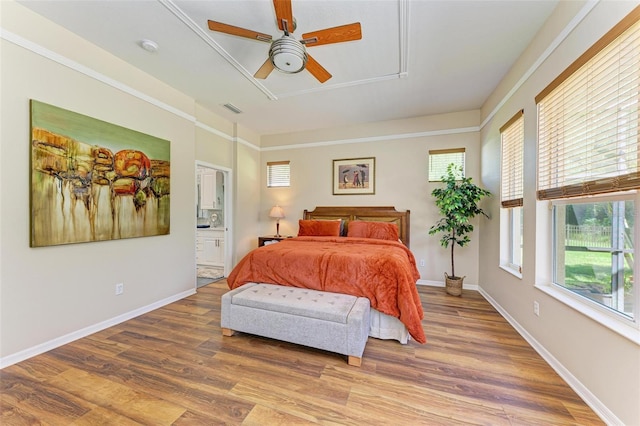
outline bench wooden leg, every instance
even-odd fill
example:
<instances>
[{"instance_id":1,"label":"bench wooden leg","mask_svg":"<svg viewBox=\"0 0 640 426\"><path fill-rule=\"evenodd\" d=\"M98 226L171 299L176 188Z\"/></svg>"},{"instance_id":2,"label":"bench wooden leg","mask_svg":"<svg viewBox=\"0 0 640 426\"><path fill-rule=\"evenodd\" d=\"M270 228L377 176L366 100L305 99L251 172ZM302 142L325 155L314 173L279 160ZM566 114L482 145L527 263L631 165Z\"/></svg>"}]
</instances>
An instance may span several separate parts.
<instances>
[{"instance_id":1,"label":"bench wooden leg","mask_svg":"<svg viewBox=\"0 0 640 426\"><path fill-rule=\"evenodd\" d=\"M223 336L233 336L235 332L234 330L226 328L222 328L222 332Z\"/></svg>"},{"instance_id":2,"label":"bench wooden leg","mask_svg":"<svg viewBox=\"0 0 640 426\"><path fill-rule=\"evenodd\" d=\"M348 365L360 367L362 362L362 357L348 356Z\"/></svg>"}]
</instances>

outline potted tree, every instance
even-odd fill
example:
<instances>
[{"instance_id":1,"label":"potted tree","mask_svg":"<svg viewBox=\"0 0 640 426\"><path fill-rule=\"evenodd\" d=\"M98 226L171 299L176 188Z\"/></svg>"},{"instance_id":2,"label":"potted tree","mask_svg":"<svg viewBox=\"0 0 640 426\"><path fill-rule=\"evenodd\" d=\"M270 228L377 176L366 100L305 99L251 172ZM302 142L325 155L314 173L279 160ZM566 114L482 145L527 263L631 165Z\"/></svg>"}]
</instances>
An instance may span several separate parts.
<instances>
[{"instance_id":1,"label":"potted tree","mask_svg":"<svg viewBox=\"0 0 640 426\"><path fill-rule=\"evenodd\" d=\"M463 247L470 242L469 234L475 229L469 220L480 214L488 217L478 204L483 197L492 195L489 191L481 188L474 184L471 178L462 176L463 171L462 167L458 167L454 164L450 164L447 168L447 173L441 177L444 187L434 189L431 194L433 197L442 217L429 230L430 236L441 232L440 245L451 250L451 276L444 272L447 293L456 296L460 296L462 292L462 286L465 276L460 277L455 275L454 252L455 244Z\"/></svg>"}]
</instances>

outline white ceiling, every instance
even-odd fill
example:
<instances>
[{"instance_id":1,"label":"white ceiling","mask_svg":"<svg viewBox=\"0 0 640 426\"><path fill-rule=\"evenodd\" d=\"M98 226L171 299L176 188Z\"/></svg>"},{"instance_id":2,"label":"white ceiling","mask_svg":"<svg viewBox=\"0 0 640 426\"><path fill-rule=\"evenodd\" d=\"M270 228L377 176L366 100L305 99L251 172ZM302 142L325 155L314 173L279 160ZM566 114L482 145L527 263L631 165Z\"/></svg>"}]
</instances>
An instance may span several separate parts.
<instances>
[{"instance_id":1,"label":"white ceiling","mask_svg":"<svg viewBox=\"0 0 640 426\"><path fill-rule=\"evenodd\" d=\"M392 0L293 0L292 7L297 24L296 37L308 32L355 22L361 22L362 40L307 48L308 52L334 76L322 85L310 73L286 74L275 71L264 81L252 77L268 56L269 44L210 31L207 26L208 19L273 35L275 40L283 34L277 30L273 5L271 0L112 0L56 1L25 0L20 3L183 92L215 113L261 134L275 134L476 109L480 107L541 27L557 4L557 0L514 0L508 1L462 0L458 1ZM154 40L160 47L156 54L143 50L139 44L142 39ZM221 106L230 102L244 112L236 115Z\"/></svg>"}]
</instances>

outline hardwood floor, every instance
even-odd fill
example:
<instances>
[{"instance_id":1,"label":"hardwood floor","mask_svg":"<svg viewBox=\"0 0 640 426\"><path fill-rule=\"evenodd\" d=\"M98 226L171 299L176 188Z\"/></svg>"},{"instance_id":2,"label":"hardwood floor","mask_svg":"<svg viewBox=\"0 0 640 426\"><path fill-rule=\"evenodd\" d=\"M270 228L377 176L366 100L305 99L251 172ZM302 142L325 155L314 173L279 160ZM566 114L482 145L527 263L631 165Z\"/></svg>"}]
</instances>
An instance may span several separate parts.
<instances>
[{"instance_id":1,"label":"hardwood floor","mask_svg":"<svg viewBox=\"0 0 640 426\"><path fill-rule=\"evenodd\" d=\"M228 290L224 280L198 289L197 294L129 321L9 367L0 372L0 425L48 425L201 425L224 424L263 425L323 424L342 425L595 425L604 423L477 292L464 291L462 298L447 296L442 288L418 287L426 311L423 322L429 343L425 345L368 339L361 368L348 366L344 356L240 333L230 338L220 335L220 296Z\"/></svg>"}]
</instances>

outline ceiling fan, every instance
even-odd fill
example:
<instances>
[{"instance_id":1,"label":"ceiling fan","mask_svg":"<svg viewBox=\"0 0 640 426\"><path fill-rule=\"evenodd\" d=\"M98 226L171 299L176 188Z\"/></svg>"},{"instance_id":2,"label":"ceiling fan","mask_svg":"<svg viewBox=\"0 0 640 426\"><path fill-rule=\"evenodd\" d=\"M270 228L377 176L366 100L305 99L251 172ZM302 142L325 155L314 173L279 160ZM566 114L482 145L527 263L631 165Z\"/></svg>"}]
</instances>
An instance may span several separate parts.
<instances>
[{"instance_id":1,"label":"ceiling fan","mask_svg":"<svg viewBox=\"0 0 640 426\"><path fill-rule=\"evenodd\" d=\"M360 22L325 29L303 34L302 39L298 40L291 35L296 30L296 22L292 12L291 0L273 0L277 21L278 28L284 33L281 38L273 40L271 35L214 21L208 20L208 26L210 30L270 43L269 56L263 64L254 75L255 78L263 79L267 78L274 68L285 73L297 73L306 69L322 84L333 76L306 52L305 46L309 47L348 41L358 40L362 38Z\"/></svg>"}]
</instances>

